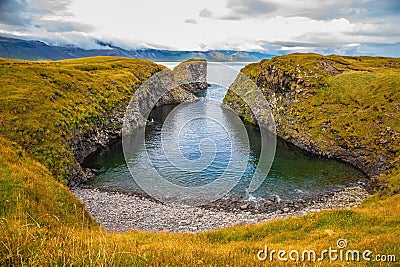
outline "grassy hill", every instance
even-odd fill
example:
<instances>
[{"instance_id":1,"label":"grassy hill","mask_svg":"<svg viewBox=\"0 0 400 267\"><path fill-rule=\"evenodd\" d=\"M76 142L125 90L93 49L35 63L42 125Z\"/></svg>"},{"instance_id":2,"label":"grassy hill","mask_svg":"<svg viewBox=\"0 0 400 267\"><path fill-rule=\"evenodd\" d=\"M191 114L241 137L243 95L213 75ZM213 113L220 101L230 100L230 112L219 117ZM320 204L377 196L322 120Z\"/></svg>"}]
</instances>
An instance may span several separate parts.
<instances>
[{"instance_id":1,"label":"grassy hill","mask_svg":"<svg viewBox=\"0 0 400 267\"><path fill-rule=\"evenodd\" d=\"M285 139L305 149L325 156L337 158L348 162L363 170L372 178L398 167L400 158L400 59L394 58L323 56L315 54L294 54L264 60L259 63L247 65L242 71L255 82L263 92L272 109L277 127L277 133ZM253 121L253 117L246 104L229 90L224 102L231 106L247 120ZM386 193L395 194L399 189L399 180L388 179L379 179Z\"/></svg>"},{"instance_id":2,"label":"grassy hill","mask_svg":"<svg viewBox=\"0 0 400 267\"><path fill-rule=\"evenodd\" d=\"M50 266L54 265L97 266L105 265L164 266L264 266L256 257L257 251L267 245L271 249L299 250L312 249L319 251L331 247L336 249L336 241L340 238L348 239L348 249L371 250L373 254L395 254L400 261L400 194L392 194L399 185L400 172L396 161L392 171L379 177L380 181L389 183L382 191L369 198L360 206L351 210L337 210L314 213L304 216L255 225L238 226L211 232L196 234L149 233L134 231L127 233L109 233L102 230L91 218L82 205L63 183L64 166L72 160L72 155L65 143L73 130L89 128L103 119L102 115L120 102L127 101L140 83L153 73L159 71L160 67L148 61L105 57L60 61L29 62L25 61L0 60L0 237L0 266L17 265ZM326 101L336 100L332 95L340 95L341 102L363 94L352 91L353 87L346 87L346 76L334 76L343 79L343 83L326 76L321 84L338 84L332 89L326 89ZM397 76L393 76L393 80L388 76L381 79L375 92L358 101L367 101L389 110L389 105L378 101L387 92L383 87L398 93ZM370 72L354 70L346 71L340 75L349 75L359 89L369 80L364 77ZM313 105L313 96L309 96L305 122L318 110L322 113L332 105ZM244 70L255 79L265 70L267 62L249 66ZM384 125L398 132L398 112L393 116L385 117ZM344 104L349 115L340 118L344 125L355 120L350 112L355 104L350 102ZM361 262L359 266L389 266L389 263ZM397 70L389 67L379 75L397 75ZM387 146L376 145L372 148L379 151ZM381 64L389 64L389 59L379 59ZM308 62L297 55L300 65ZM372 124L370 132L374 131L379 124ZM358 131L353 131L354 135L363 140ZM331 264L341 266L343 262L338 261ZM399 101L396 94L391 103ZM321 140L327 137L321 132ZM319 87L315 86L316 95ZM275 257L274 264L279 264Z\"/></svg>"},{"instance_id":3,"label":"grassy hill","mask_svg":"<svg viewBox=\"0 0 400 267\"><path fill-rule=\"evenodd\" d=\"M59 181L63 181L66 176L71 175L71 168L75 163L74 156L67 143L77 136L81 136L95 127L100 129L113 114L116 107L121 106L124 110L136 89L140 84L153 74L161 70L161 67L149 61L142 60L105 57L95 57L97 58L78 59L58 61L44 61L34 62L0 59L0 76L1 80L0 93L0 135L16 142L24 148L21 152L26 153L46 166Z\"/></svg>"}]
</instances>

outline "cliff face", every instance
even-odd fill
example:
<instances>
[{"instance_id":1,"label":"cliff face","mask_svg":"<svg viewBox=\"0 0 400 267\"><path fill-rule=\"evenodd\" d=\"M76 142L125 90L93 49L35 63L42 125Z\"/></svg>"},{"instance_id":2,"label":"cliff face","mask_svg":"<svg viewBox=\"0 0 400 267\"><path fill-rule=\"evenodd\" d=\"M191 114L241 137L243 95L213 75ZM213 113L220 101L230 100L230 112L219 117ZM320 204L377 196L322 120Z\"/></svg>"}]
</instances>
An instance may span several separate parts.
<instances>
[{"instance_id":1,"label":"cliff face","mask_svg":"<svg viewBox=\"0 0 400 267\"><path fill-rule=\"evenodd\" d=\"M85 157L100 147L107 145L109 141L121 135L122 121L128 104L139 88L154 75L166 71L166 68L147 60L143 60L113 57L95 57L60 61L42 61L34 62L15 60L0 59L0 135L20 145L26 153L47 167L55 178L72 186L78 184L93 175L89 170L83 170L80 165ZM172 104L188 101L197 101L191 90L178 84L175 88L161 99L157 105ZM197 68L192 62L186 66L194 75L205 80L206 72L206 61L192 61L199 63ZM175 74L169 71L173 78ZM138 120L142 124L146 122Z\"/></svg>"},{"instance_id":2,"label":"cliff face","mask_svg":"<svg viewBox=\"0 0 400 267\"><path fill-rule=\"evenodd\" d=\"M68 168L68 180L70 187L86 181L95 175L91 170L83 169L80 165L86 157L101 147L107 146L111 140L121 137L122 132L123 120L127 110L128 100L113 107L112 111L101 115L103 123L99 124L93 124L91 128L87 131L82 131L78 129L74 129L74 137L67 142L72 151L77 162ZM205 60L190 60L180 64L172 71L164 69L163 72L171 74L171 78L176 83L176 87L172 90L162 95L159 100L156 89L147 91L143 102L151 101L153 99L158 99L148 108L177 104L185 102L193 102L199 99L192 93L207 88L206 76L207 74L207 64ZM146 120L140 112L132 112L129 119L134 127L145 126Z\"/></svg>"},{"instance_id":3,"label":"cliff face","mask_svg":"<svg viewBox=\"0 0 400 267\"><path fill-rule=\"evenodd\" d=\"M192 102L197 100L193 93L207 88L207 61L200 59L193 59L183 62L178 65L172 70L172 74L174 75L174 79L178 86L173 90L163 95L161 99L157 102L156 107L172 104L177 104L185 102Z\"/></svg>"},{"instance_id":4,"label":"cliff face","mask_svg":"<svg viewBox=\"0 0 400 267\"><path fill-rule=\"evenodd\" d=\"M400 84L400 60L387 58L349 57L330 56L326 57L314 54L294 54L275 58L246 66L242 71L257 84L262 91L275 117L277 134L293 144L310 152L331 158L335 158L349 163L362 170L371 177L381 174L394 167L399 160L400 142L399 108L400 102L400 95L398 91ZM249 111L249 107L230 90L223 101L248 121L255 121L254 115Z\"/></svg>"}]
</instances>

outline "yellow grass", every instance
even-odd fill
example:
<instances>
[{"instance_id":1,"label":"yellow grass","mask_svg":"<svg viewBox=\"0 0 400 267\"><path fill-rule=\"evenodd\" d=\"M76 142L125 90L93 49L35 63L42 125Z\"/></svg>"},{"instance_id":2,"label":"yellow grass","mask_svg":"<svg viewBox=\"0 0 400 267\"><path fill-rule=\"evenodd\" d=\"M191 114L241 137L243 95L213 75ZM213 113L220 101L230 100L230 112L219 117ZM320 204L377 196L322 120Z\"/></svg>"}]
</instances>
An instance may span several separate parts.
<instances>
[{"instance_id":1,"label":"yellow grass","mask_svg":"<svg viewBox=\"0 0 400 267\"><path fill-rule=\"evenodd\" d=\"M395 254L400 261L400 195L379 197L379 193L367 199L361 206L351 210L336 210L310 214L304 216L255 225L236 226L216 231L194 234L150 233L135 231L127 233L109 233L103 230L93 220L75 196L55 176L50 166L45 167L27 149L23 136L19 134L20 128L9 124L10 114L4 115L4 108L0 113L2 132L7 138L0 136L0 266L166 266L233 266L296 265L300 266L307 265L327 266L328 261L318 262L281 263L276 259L272 262L260 262L256 257L257 252L266 245L271 249L299 250L310 249L318 251L331 247L336 249L336 241L340 238L347 239L349 249L371 250L374 254ZM23 107L23 97L29 90L31 81L25 76L23 86L9 73L8 82L1 85L1 107ZM84 65L99 64L96 70L78 70L94 72L90 74L77 73L83 79L92 79L101 68L103 58L38 64L80 64ZM30 124L41 127L37 121L21 120L17 112L17 120L27 129L35 129ZM382 180L399 182L399 172L394 169L393 173L382 176ZM352 264L362 266L395 266L394 263L361 262ZM28 62L15 62L18 66L37 64ZM52 73L54 69L43 67L42 71ZM348 265L338 261L330 264L338 266ZM2 64L14 64L14 61L2 60ZM124 60L118 58L119 64L125 64ZM104 88L100 86L95 89L99 92ZM6 73L2 66L0 75ZM15 94L8 90L21 91ZM61 140L54 134L54 140ZM113 61L106 57L105 62ZM46 86L45 82L35 75ZM74 74L72 69L66 68Z\"/></svg>"}]
</instances>

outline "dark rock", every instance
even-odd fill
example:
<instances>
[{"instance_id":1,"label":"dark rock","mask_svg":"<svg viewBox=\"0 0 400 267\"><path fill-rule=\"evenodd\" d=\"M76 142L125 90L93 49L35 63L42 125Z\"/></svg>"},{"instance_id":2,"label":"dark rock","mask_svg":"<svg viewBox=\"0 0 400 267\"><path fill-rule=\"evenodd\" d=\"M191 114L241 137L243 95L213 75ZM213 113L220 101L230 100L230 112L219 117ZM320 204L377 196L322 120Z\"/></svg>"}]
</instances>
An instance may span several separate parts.
<instances>
[{"instance_id":1,"label":"dark rock","mask_svg":"<svg viewBox=\"0 0 400 267\"><path fill-rule=\"evenodd\" d=\"M397 190L392 191L390 195L390 196L394 196L395 195L400 194L400 189L395 189Z\"/></svg>"}]
</instances>

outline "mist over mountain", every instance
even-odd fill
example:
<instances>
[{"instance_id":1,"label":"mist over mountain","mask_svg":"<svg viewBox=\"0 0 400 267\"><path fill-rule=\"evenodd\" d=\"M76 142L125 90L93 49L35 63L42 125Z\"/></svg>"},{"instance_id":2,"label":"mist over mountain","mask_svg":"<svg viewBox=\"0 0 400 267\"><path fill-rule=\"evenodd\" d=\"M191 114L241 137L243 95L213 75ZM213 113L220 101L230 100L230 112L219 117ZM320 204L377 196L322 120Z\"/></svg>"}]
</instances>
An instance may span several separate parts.
<instances>
[{"instance_id":1,"label":"mist over mountain","mask_svg":"<svg viewBox=\"0 0 400 267\"><path fill-rule=\"evenodd\" d=\"M52 60L98 56L114 56L147 59L155 61L181 61L193 58L203 58L210 61L241 61L245 62L258 61L264 58L269 58L274 56L270 54L259 52L235 51L225 50L197 51L180 51L149 49L135 49L129 50L119 47L107 42L97 41L104 49L84 49L72 45L60 46L53 46L40 41L30 40L25 40L0 36L0 57L7 58L33 60L47 59Z\"/></svg>"}]
</instances>

